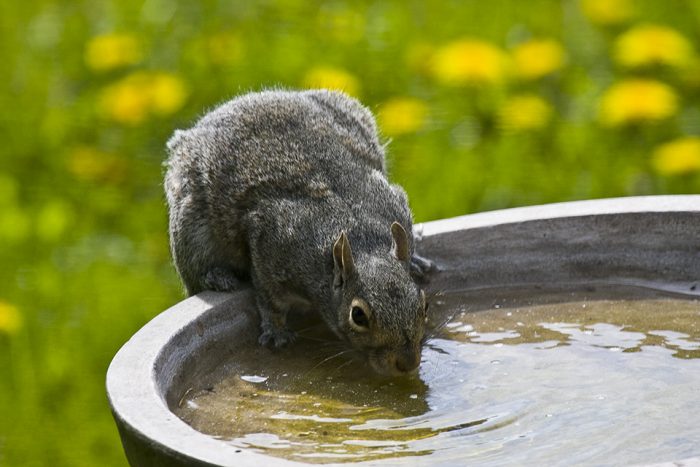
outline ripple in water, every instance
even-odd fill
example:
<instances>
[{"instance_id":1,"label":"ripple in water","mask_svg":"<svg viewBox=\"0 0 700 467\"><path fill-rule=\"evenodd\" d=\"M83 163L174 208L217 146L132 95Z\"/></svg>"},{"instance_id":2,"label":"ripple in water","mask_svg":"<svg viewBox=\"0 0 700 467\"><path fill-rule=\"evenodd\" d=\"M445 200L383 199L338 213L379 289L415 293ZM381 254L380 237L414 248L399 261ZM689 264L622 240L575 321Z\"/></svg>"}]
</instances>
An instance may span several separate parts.
<instances>
[{"instance_id":1,"label":"ripple in water","mask_svg":"<svg viewBox=\"0 0 700 467\"><path fill-rule=\"evenodd\" d=\"M697 299L626 287L579 291L485 290L436 296L430 306L434 321L447 323L425 348L419 375L412 378L388 379L371 374L364 362L345 359L348 355L320 329L305 331L299 345L278 354L253 348L226 367L224 377L211 387L189 389L174 411L195 429L244 448L275 456L313 463L367 461L395 465L422 463L429 465L481 464L581 464L612 465L672 460L700 455L700 310Z\"/></svg>"}]
</instances>

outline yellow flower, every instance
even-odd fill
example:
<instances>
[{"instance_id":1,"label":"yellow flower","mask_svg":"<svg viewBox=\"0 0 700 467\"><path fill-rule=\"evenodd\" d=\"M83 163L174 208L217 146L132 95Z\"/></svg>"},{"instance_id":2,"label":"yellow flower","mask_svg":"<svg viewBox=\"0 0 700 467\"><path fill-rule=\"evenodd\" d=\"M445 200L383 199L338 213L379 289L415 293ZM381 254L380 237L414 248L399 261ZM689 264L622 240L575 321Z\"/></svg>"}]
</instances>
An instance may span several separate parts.
<instances>
[{"instance_id":1,"label":"yellow flower","mask_svg":"<svg viewBox=\"0 0 700 467\"><path fill-rule=\"evenodd\" d=\"M183 82L175 76L160 72L135 72L103 90L99 103L102 113L109 118L123 124L135 125L143 122L151 115L168 115L180 109L184 103L187 96L187 92Z\"/></svg>"},{"instance_id":2,"label":"yellow flower","mask_svg":"<svg viewBox=\"0 0 700 467\"><path fill-rule=\"evenodd\" d=\"M615 43L614 56L616 61L626 67L634 68L652 65L667 65L682 68L691 64L693 60L693 51L692 46L688 39L674 29L664 26L648 24L634 27L620 36Z\"/></svg>"},{"instance_id":3,"label":"yellow flower","mask_svg":"<svg viewBox=\"0 0 700 467\"><path fill-rule=\"evenodd\" d=\"M684 174L700 171L700 137L684 137L662 145L657 148L654 152L652 162L653 166L658 173L665 176Z\"/></svg>"},{"instance_id":4,"label":"yellow flower","mask_svg":"<svg viewBox=\"0 0 700 467\"><path fill-rule=\"evenodd\" d=\"M16 334L22 328L22 317L16 306L0 300L0 332L10 335Z\"/></svg>"},{"instance_id":5,"label":"yellow flower","mask_svg":"<svg viewBox=\"0 0 700 467\"><path fill-rule=\"evenodd\" d=\"M86 47L84 57L86 63L92 70L100 72L135 64L141 61L142 57L142 52L140 43L134 36L126 34L107 34L94 37L89 41Z\"/></svg>"},{"instance_id":6,"label":"yellow flower","mask_svg":"<svg viewBox=\"0 0 700 467\"><path fill-rule=\"evenodd\" d=\"M527 79L537 79L561 69L564 63L565 57L565 53L563 47L556 41L549 39L535 39L520 44L512 50L515 73L521 77Z\"/></svg>"},{"instance_id":7,"label":"yellow flower","mask_svg":"<svg viewBox=\"0 0 700 467\"><path fill-rule=\"evenodd\" d=\"M149 95L147 87L147 80L141 72L130 76L104 89L101 96L99 104L104 115L120 123L136 125L146 120L149 112Z\"/></svg>"},{"instance_id":8,"label":"yellow flower","mask_svg":"<svg viewBox=\"0 0 700 467\"><path fill-rule=\"evenodd\" d=\"M181 108L185 101L187 96L187 92L183 83L180 79L175 76L165 73L156 73L151 76L150 93L152 112L161 116L172 114Z\"/></svg>"},{"instance_id":9,"label":"yellow flower","mask_svg":"<svg viewBox=\"0 0 700 467\"><path fill-rule=\"evenodd\" d=\"M662 120L670 117L676 113L678 104L676 95L671 87L658 81L643 79L629 79L613 85L602 96L600 104L600 118L602 123L609 126L616 126L633 123Z\"/></svg>"},{"instance_id":10,"label":"yellow flower","mask_svg":"<svg viewBox=\"0 0 700 467\"><path fill-rule=\"evenodd\" d=\"M507 56L497 47L484 41L472 39L462 39L450 43L438 49L433 56L431 67L433 76L442 83L447 85L486 84L493 84L501 81L507 76Z\"/></svg>"},{"instance_id":11,"label":"yellow flower","mask_svg":"<svg viewBox=\"0 0 700 467\"><path fill-rule=\"evenodd\" d=\"M584 13L588 18L593 23L605 26L617 25L623 23L632 18L635 14L633 3L629 0L581 0L581 6Z\"/></svg>"},{"instance_id":12,"label":"yellow flower","mask_svg":"<svg viewBox=\"0 0 700 467\"><path fill-rule=\"evenodd\" d=\"M499 113L501 126L507 130L533 130L542 128L546 126L550 120L553 112L551 105L537 95L531 94L521 94L509 98L501 107Z\"/></svg>"},{"instance_id":13,"label":"yellow flower","mask_svg":"<svg viewBox=\"0 0 700 467\"><path fill-rule=\"evenodd\" d=\"M389 136L395 136L415 132L421 129L425 123L427 112L427 107L425 103L418 99L410 97L398 97L389 100L381 105L378 114L378 121L383 133Z\"/></svg>"},{"instance_id":14,"label":"yellow flower","mask_svg":"<svg viewBox=\"0 0 700 467\"><path fill-rule=\"evenodd\" d=\"M303 80L303 86L307 88L322 88L336 90L341 90L351 95L358 96L360 89L360 84L356 77L344 70L337 68L327 67L316 67L310 70L305 76Z\"/></svg>"}]
</instances>

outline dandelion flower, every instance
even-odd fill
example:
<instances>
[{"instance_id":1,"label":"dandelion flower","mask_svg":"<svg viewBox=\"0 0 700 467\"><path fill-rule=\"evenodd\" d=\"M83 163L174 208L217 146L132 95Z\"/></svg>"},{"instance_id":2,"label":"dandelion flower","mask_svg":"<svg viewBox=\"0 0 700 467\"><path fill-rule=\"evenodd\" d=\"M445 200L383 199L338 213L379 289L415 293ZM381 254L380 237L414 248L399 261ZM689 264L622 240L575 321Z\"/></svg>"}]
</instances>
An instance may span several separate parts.
<instances>
[{"instance_id":1,"label":"dandelion flower","mask_svg":"<svg viewBox=\"0 0 700 467\"><path fill-rule=\"evenodd\" d=\"M150 89L151 109L153 113L160 115L168 115L174 113L182 107L187 97L187 92L183 82L177 77L173 75L165 73L155 73L151 76Z\"/></svg>"},{"instance_id":2,"label":"dandelion flower","mask_svg":"<svg viewBox=\"0 0 700 467\"><path fill-rule=\"evenodd\" d=\"M135 64L141 61L142 57L142 50L139 42L134 36L127 34L107 34L94 37L87 44L84 56L85 61L89 68L98 72L103 72L118 68Z\"/></svg>"},{"instance_id":3,"label":"dandelion flower","mask_svg":"<svg viewBox=\"0 0 700 467\"><path fill-rule=\"evenodd\" d=\"M517 131L524 130L534 130L542 128L546 126L550 120L553 112L551 105L540 97L533 94L521 94L509 98L501 107L499 113L501 126L505 129Z\"/></svg>"},{"instance_id":4,"label":"dandelion flower","mask_svg":"<svg viewBox=\"0 0 700 467\"><path fill-rule=\"evenodd\" d=\"M152 115L169 115L180 109L184 103L187 96L187 92L183 82L176 76L160 72L136 72L109 86L103 90L99 103L102 113L109 118L123 124L136 125L141 123Z\"/></svg>"},{"instance_id":5,"label":"dandelion flower","mask_svg":"<svg viewBox=\"0 0 700 467\"><path fill-rule=\"evenodd\" d=\"M103 114L112 119L120 123L134 125L140 124L147 119L149 112L149 101L148 82L147 75L140 73L136 73L129 76L107 87L103 90L99 101L99 105Z\"/></svg>"},{"instance_id":6,"label":"dandelion flower","mask_svg":"<svg viewBox=\"0 0 700 467\"><path fill-rule=\"evenodd\" d=\"M677 112L678 102L676 94L670 86L657 81L645 79L629 79L613 85L602 96L600 104L600 118L602 123L609 126L617 126L627 124L663 120L672 116Z\"/></svg>"},{"instance_id":7,"label":"dandelion flower","mask_svg":"<svg viewBox=\"0 0 700 467\"><path fill-rule=\"evenodd\" d=\"M667 176L686 174L700 171L700 137L693 136L681 138L659 146L653 153L652 164L654 168L659 174Z\"/></svg>"},{"instance_id":8,"label":"dandelion flower","mask_svg":"<svg viewBox=\"0 0 700 467\"><path fill-rule=\"evenodd\" d=\"M9 303L0 300L0 332L10 335L16 334L22 328L22 317L17 307Z\"/></svg>"},{"instance_id":9,"label":"dandelion flower","mask_svg":"<svg viewBox=\"0 0 700 467\"><path fill-rule=\"evenodd\" d=\"M421 129L425 123L427 112L427 107L425 103L418 99L410 97L397 97L383 103L380 107L378 114L378 121L383 133L389 136L396 136L415 132Z\"/></svg>"},{"instance_id":10,"label":"dandelion flower","mask_svg":"<svg viewBox=\"0 0 700 467\"><path fill-rule=\"evenodd\" d=\"M462 39L450 43L438 49L433 56L431 67L433 76L439 81L446 85L493 84L501 82L507 75L508 62L506 54L494 45L484 41L472 39Z\"/></svg>"},{"instance_id":11,"label":"dandelion flower","mask_svg":"<svg viewBox=\"0 0 700 467\"><path fill-rule=\"evenodd\" d=\"M610 26L620 24L626 22L634 16L635 11L631 0L582 0L581 3L582 10L588 19L595 24L606 26Z\"/></svg>"},{"instance_id":12,"label":"dandelion flower","mask_svg":"<svg viewBox=\"0 0 700 467\"><path fill-rule=\"evenodd\" d=\"M307 88L322 88L343 91L351 95L359 96L360 85L358 79L346 71L338 68L326 67L317 67L310 70L305 76L303 80L303 86Z\"/></svg>"},{"instance_id":13,"label":"dandelion flower","mask_svg":"<svg viewBox=\"0 0 700 467\"><path fill-rule=\"evenodd\" d=\"M689 66L693 60L693 51L692 46L688 39L674 29L664 26L648 24L635 27L621 35L615 43L614 56L617 62L626 67L635 68L653 65L666 65L681 68Z\"/></svg>"},{"instance_id":14,"label":"dandelion flower","mask_svg":"<svg viewBox=\"0 0 700 467\"><path fill-rule=\"evenodd\" d=\"M565 57L565 53L563 47L556 41L549 39L535 39L520 44L514 48L512 52L514 69L516 74L525 79L537 79L557 71L564 65Z\"/></svg>"}]
</instances>

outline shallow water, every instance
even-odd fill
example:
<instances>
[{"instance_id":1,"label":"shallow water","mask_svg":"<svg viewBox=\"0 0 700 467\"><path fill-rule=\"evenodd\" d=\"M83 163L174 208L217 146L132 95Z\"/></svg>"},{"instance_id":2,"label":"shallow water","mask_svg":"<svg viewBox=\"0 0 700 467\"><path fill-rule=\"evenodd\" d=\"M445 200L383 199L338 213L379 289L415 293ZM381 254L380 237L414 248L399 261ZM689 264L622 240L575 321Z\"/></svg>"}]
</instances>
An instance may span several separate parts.
<instances>
[{"instance_id":1,"label":"shallow water","mask_svg":"<svg viewBox=\"0 0 700 467\"><path fill-rule=\"evenodd\" d=\"M413 378L389 379L374 376L364 362L345 359L318 329L306 330L297 346L262 363L255 349L227 368L228 374L216 385L188 390L175 412L198 430L229 441L233 445L299 461L314 462L370 461L391 464L453 465L457 463L550 465L579 464L614 465L663 461L700 455L700 316L700 303L697 299L645 289L600 287L577 290L484 290L433 297L430 310L437 323L451 317L425 349L419 375Z\"/></svg>"}]
</instances>

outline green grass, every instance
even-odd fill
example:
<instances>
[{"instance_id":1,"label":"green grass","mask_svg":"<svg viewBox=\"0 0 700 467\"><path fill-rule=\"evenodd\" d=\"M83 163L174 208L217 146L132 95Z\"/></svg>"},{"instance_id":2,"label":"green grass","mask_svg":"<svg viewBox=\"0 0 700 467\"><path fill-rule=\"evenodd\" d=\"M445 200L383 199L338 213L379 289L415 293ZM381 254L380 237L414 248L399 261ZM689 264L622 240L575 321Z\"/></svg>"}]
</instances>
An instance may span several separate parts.
<instances>
[{"instance_id":1,"label":"green grass","mask_svg":"<svg viewBox=\"0 0 700 467\"><path fill-rule=\"evenodd\" d=\"M310 70L323 66L343 70L357 82L359 98L374 111L381 111L388 100L398 97L416 99L428 111L424 121L407 133L393 135L389 153L392 179L406 186L417 221L498 208L579 199L646 194L699 192L700 178L695 168L676 174L660 171L652 164L655 147L678 138L700 135L699 1L635 1L636 15L621 25L596 26L573 0L427 2L375 1L316 3L298 0L241 2L36 0L31 2L7 1L0 6L0 52L4 69L0 100L0 304L19 312L22 323L17 329L0 324L0 466L82 466L126 464L103 390L106 368L118 348L146 321L183 297L168 254L165 205L161 185L165 142L174 129L185 127L207 109L239 93L273 86L302 87ZM428 59L414 59L420 49L425 57L463 36L481 39L507 52L529 37L553 38L566 50L564 67L538 80L506 79L498 85L449 86L424 67ZM601 125L598 112L600 98L612 82L639 76L667 83L678 96L678 106L667 119L615 127ZM654 66L638 70L624 69L610 57L617 37L629 28L645 22L664 24L684 35L695 51L688 69ZM173 88L163 90L165 109L146 102L144 116L131 124L109 115L114 103L103 103L105 90L129 76L143 72L165 73L183 87L187 97L180 103ZM140 44L140 59L106 71L92 69L84 53L94 37L115 32L126 34ZM504 132L499 111L510 96L526 92L543 98L553 113L538 129Z\"/></svg>"}]
</instances>

